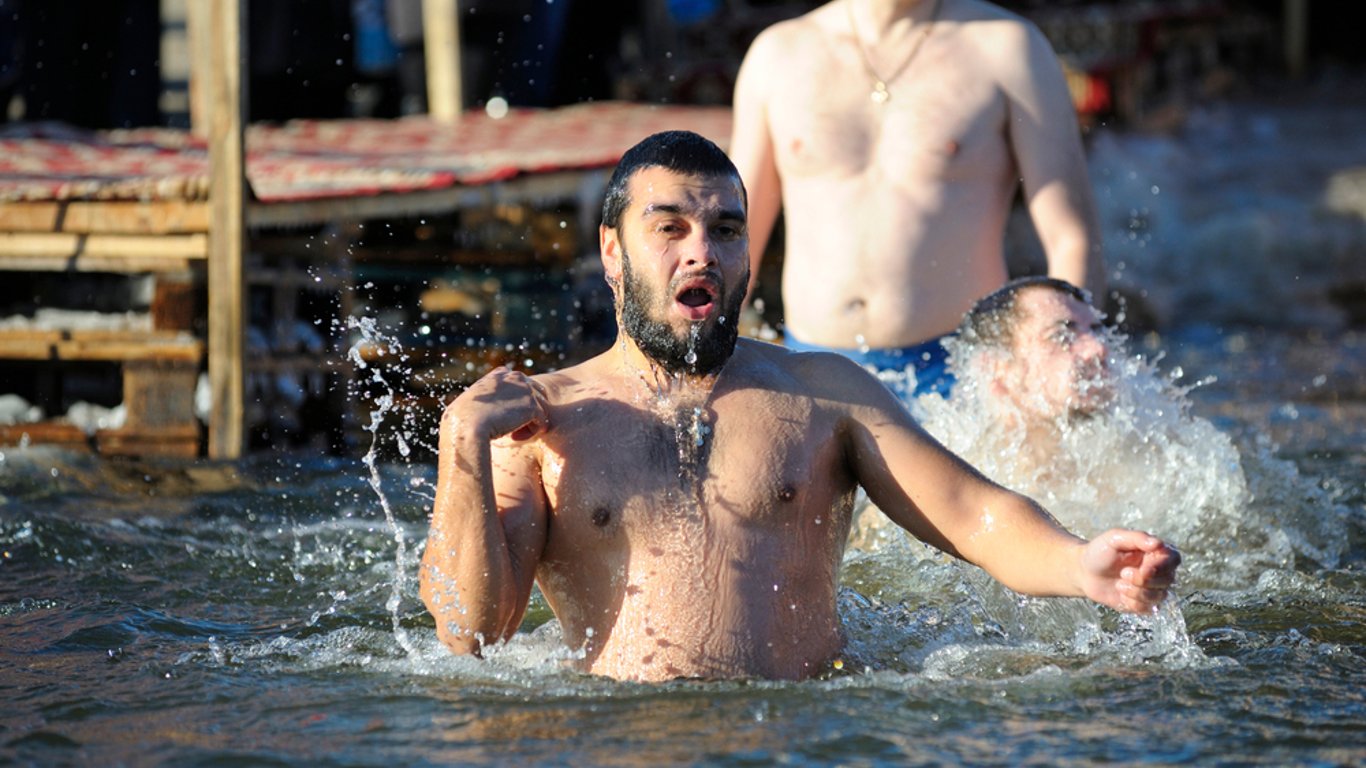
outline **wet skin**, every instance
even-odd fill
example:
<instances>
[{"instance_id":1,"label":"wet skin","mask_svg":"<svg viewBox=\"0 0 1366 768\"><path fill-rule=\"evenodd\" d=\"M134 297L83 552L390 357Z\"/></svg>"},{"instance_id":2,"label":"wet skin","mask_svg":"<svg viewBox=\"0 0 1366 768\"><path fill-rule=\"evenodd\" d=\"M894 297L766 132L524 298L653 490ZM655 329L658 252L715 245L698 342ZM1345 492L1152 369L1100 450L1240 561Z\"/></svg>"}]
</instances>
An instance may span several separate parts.
<instances>
[{"instance_id":1,"label":"wet skin","mask_svg":"<svg viewBox=\"0 0 1366 768\"><path fill-rule=\"evenodd\" d=\"M626 679L763 677L797 679L820 673L841 650L836 604L837 579L855 491L860 485L890 519L931 544L982 566L1008 586L1031 595L1085 595L1124 610L1149 610L1165 596L1180 557L1160 541L1137 531L1111 531L1088 544L1065 532L1033 502L987 481L923 432L879 381L839 355L791 353L778 347L743 338L719 370L671 374L626 334L606 352L576 367L532 377L500 368L481 379L448 406L442 420L438 480L431 530L421 569L421 592L445 644L466 654L512 636L524 614L533 584L538 583L586 671ZM731 178L697 178L648 167L630 179L631 200L619 231L603 229L600 236L606 276L623 299L626 254L646 299L643 311L682 338L715 331L729 298L744 290L747 262L739 185Z\"/></svg>"}]
</instances>

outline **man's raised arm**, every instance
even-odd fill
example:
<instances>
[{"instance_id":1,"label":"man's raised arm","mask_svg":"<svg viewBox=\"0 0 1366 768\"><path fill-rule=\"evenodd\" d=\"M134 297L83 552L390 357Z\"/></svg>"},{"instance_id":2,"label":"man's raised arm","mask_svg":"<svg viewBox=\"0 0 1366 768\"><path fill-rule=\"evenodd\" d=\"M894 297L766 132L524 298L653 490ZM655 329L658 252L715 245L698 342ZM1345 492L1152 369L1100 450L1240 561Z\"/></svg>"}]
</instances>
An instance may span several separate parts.
<instances>
[{"instance_id":1,"label":"man's raised arm","mask_svg":"<svg viewBox=\"0 0 1366 768\"><path fill-rule=\"evenodd\" d=\"M521 442L548 428L545 400L536 383L522 374L499 367L475 383L447 406L441 419L438 476L430 532L420 570L420 594L435 619L438 637L456 653L478 654L482 646L508 639L519 626L530 598L536 566L545 542L547 507L534 451Z\"/></svg>"},{"instance_id":2,"label":"man's raised arm","mask_svg":"<svg viewBox=\"0 0 1366 768\"><path fill-rule=\"evenodd\" d=\"M1038 503L993 483L926 433L877 380L841 358L830 356L830 366L850 369L828 372L827 380L837 382L840 399L852 403L846 431L846 456L870 500L890 519L930 545L979 566L1011 590L1034 596L1084 596L1120 611L1149 612L1164 600L1174 579L1181 555L1161 540L1139 531L1111 530L1088 542L1063 529Z\"/></svg>"}]
</instances>

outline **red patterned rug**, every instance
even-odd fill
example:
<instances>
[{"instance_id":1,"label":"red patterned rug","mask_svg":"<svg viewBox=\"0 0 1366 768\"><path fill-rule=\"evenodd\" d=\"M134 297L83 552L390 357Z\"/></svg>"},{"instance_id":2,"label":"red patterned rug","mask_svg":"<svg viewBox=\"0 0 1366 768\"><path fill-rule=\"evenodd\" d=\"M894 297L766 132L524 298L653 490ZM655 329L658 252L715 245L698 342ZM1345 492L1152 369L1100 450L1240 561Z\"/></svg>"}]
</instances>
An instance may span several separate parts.
<instances>
[{"instance_id":1,"label":"red patterned rug","mask_svg":"<svg viewBox=\"0 0 1366 768\"><path fill-rule=\"evenodd\" d=\"M469 113L453 124L441 124L422 117L386 120L297 121L278 126L252 125L247 129L247 176L254 199L264 202L366 196L487 183L525 174L610 166L634 143L654 132L673 129L693 130L725 146L730 134L730 110L722 107L663 106L617 102L606 102L543 110L513 110L497 120L482 113ZM208 194L208 154L205 144L184 131L156 128L92 132L53 124L21 124L0 128L0 201L75 200L203 200Z\"/></svg>"}]
</instances>

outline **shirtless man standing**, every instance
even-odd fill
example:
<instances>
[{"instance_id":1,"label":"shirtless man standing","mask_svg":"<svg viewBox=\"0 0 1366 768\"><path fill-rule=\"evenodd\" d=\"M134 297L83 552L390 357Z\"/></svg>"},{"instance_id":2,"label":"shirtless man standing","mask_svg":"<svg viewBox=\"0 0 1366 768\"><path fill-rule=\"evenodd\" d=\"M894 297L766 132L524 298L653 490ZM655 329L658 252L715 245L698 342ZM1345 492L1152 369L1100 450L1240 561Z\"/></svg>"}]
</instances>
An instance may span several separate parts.
<instances>
[{"instance_id":1,"label":"shirtless man standing","mask_svg":"<svg viewBox=\"0 0 1366 768\"><path fill-rule=\"evenodd\" d=\"M1114 529L1087 543L1065 531L1033 501L992 484L932 439L877 379L838 354L797 352L738 336L735 322L749 279L745 190L733 165L715 145L694 133L670 132L648 138L626 153L610 181L599 235L603 264L617 303L619 338L609 350L577 366L533 377L497 368L449 403L441 421L438 477L431 528L421 567L421 593L443 641L456 652L473 654L516 633L536 582L586 671L616 678L647 680L748 677L801 679L826 671L843 644L836 604L838 576L856 491L861 486L889 519L941 550L977 564L1013 590L1032 595L1084 596L1123 611L1151 611L1167 594L1181 557L1148 533Z\"/></svg>"},{"instance_id":2,"label":"shirtless man standing","mask_svg":"<svg viewBox=\"0 0 1366 768\"><path fill-rule=\"evenodd\" d=\"M1074 110L1059 62L1044 36L1028 21L981 0L835 0L803 16L774 25L759 35L745 57L735 91L731 153L750 194L751 267L755 276L781 207L786 227L782 290L786 343L797 349L827 348L878 368L900 370L915 363L920 392L947 389L940 382L945 354L938 338L951 332L973 301L1006 283L1003 243L1007 219L1018 184L1045 250L1049 274L1102 295L1104 277L1094 205Z\"/></svg>"}]
</instances>

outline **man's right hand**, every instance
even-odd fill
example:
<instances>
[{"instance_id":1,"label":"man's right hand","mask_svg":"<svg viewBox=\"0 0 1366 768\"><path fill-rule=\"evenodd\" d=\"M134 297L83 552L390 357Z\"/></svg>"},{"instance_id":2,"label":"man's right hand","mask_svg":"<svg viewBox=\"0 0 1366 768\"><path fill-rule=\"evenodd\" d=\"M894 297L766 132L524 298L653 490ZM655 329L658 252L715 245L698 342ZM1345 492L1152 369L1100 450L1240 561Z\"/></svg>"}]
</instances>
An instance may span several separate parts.
<instances>
[{"instance_id":1,"label":"man's right hand","mask_svg":"<svg viewBox=\"0 0 1366 768\"><path fill-rule=\"evenodd\" d=\"M478 380L446 407L443 419L450 428L462 423L489 441L506 436L518 441L527 440L549 429L548 406L543 386L523 373L499 366Z\"/></svg>"}]
</instances>

